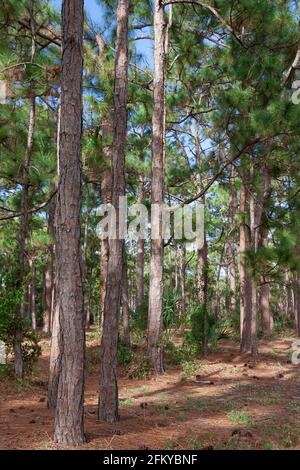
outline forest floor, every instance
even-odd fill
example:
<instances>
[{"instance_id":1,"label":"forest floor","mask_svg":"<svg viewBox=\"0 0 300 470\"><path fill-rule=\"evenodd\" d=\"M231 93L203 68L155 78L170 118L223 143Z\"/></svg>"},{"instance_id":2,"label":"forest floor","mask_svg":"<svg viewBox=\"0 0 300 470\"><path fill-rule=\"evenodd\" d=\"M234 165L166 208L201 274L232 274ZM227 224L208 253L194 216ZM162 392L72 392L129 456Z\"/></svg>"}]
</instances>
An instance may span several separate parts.
<instances>
[{"instance_id":1,"label":"forest floor","mask_svg":"<svg viewBox=\"0 0 300 470\"><path fill-rule=\"evenodd\" d=\"M111 425L97 422L98 378L98 347L94 331L87 334L88 340L85 404L85 425L88 443L82 447L87 450L148 449L154 450L183 449L300 449L300 366L291 365L291 346L294 338L288 335L269 341L260 341L260 357L254 362L249 355L239 353L238 344L225 340L219 341L217 352L210 354L207 359L200 359L184 366L168 366L164 376L139 379L129 379L125 367L120 368L119 378L120 410L121 418L119 422ZM53 425L53 413L47 409L47 376L50 344L48 339L42 339L43 353L33 376L20 383L9 377L1 377L0 388L0 449L57 449L52 441Z\"/></svg>"}]
</instances>

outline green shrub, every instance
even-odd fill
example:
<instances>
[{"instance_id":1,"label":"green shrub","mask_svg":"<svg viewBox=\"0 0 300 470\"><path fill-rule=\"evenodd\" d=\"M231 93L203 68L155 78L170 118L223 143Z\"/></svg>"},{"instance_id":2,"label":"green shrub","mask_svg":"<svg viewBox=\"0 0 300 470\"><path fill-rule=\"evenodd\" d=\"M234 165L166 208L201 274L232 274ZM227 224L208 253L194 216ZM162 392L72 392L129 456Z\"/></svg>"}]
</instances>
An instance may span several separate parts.
<instances>
[{"instance_id":1,"label":"green shrub","mask_svg":"<svg viewBox=\"0 0 300 470\"><path fill-rule=\"evenodd\" d=\"M4 341L8 352L12 354L16 332L21 330L22 339L21 350L24 363L24 368L27 373L31 372L34 364L37 360L41 353L41 348L38 343L38 337L35 331L32 330L31 325L31 319L27 317L25 318L20 318L19 313L20 307L23 297L23 291L17 283L19 273L12 263L10 269L4 271L0 271L0 283L1 287L0 296L0 340Z\"/></svg>"},{"instance_id":2,"label":"green shrub","mask_svg":"<svg viewBox=\"0 0 300 470\"><path fill-rule=\"evenodd\" d=\"M118 347L118 363L122 365L127 365L131 363L133 359L132 353L128 347L126 347L120 340Z\"/></svg>"}]
</instances>

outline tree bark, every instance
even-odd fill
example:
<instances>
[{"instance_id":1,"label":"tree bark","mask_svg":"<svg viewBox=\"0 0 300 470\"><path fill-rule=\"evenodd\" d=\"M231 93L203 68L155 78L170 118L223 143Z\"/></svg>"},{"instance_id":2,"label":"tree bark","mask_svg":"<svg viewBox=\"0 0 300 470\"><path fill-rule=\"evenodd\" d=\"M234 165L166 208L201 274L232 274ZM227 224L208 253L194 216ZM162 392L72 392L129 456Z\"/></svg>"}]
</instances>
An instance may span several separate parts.
<instances>
[{"instance_id":1,"label":"tree bark","mask_svg":"<svg viewBox=\"0 0 300 470\"><path fill-rule=\"evenodd\" d=\"M186 308L185 287L185 247L184 243L183 243L179 245L179 249L177 253L178 257L178 272L179 280L178 278L179 292L179 312L180 316L184 316Z\"/></svg>"},{"instance_id":2,"label":"tree bark","mask_svg":"<svg viewBox=\"0 0 300 470\"><path fill-rule=\"evenodd\" d=\"M149 277L150 275L149 294L148 327L148 353L150 365L156 373L164 373L163 354L163 255L164 251L161 214L159 208L161 208L164 201L164 171L165 149L165 71L166 53L164 9L160 0L154 0L154 62L153 95L152 138L152 168L151 191L151 202L152 206L151 217L151 243L150 264ZM158 210L152 210L155 204ZM153 236L155 228L157 233Z\"/></svg>"},{"instance_id":3,"label":"tree bark","mask_svg":"<svg viewBox=\"0 0 300 470\"><path fill-rule=\"evenodd\" d=\"M117 14L117 28L115 74L114 91L114 115L113 138L113 179L112 204L117 212L117 239L109 239L109 254L106 287L106 292L104 304L103 331L100 352L100 391L98 416L102 421L113 422L119 419L118 402L117 367L118 337L118 332L122 286L123 264L123 253L124 241L121 237L121 221L118 216L120 204L119 198L125 195L125 155L127 136L127 100L128 78L128 26L129 0L119 0Z\"/></svg>"},{"instance_id":4,"label":"tree bark","mask_svg":"<svg viewBox=\"0 0 300 470\"><path fill-rule=\"evenodd\" d=\"M144 301L144 261L145 241L143 238L140 238L137 243L137 282L136 305L137 310L143 303ZM144 199L144 182L143 179L140 183L139 194L139 203L142 204Z\"/></svg>"},{"instance_id":5,"label":"tree bark","mask_svg":"<svg viewBox=\"0 0 300 470\"><path fill-rule=\"evenodd\" d=\"M124 256L123 274L122 287L122 313L123 321L124 339L124 343L126 347L130 348L131 344L130 331L130 324L129 311L130 313L129 305L128 282L128 274L126 256Z\"/></svg>"},{"instance_id":6,"label":"tree bark","mask_svg":"<svg viewBox=\"0 0 300 470\"><path fill-rule=\"evenodd\" d=\"M236 296L237 298L236 276L235 254L235 250L233 242L229 242L228 248L229 258L230 258L229 265L229 277L230 299L230 303L229 307L232 314L235 314L237 309L237 303Z\"/></svg>"},{"instance_id":7,"label":"tree bark","mask_svg":"<svg viewBox=\"0 0 300 470\"><path fill-rule=\"evenodd\" d=\"M51 318L52 324L51 346L50 355L49 373L48 390L48 408L53 410L57 407L57 402L59 379L61 371L61 364L62 342L61 329L59 319L58 291L57 278L55 280L55 288L54 305L53 305Z\"/></svg>"},{"instance_id":8,"label":"tree bark","mask_svg":"<svg viewBox=\"0 0 300 470\"><path fill-rule=\"evenodd\" d=\"M236 249L234 241L230 240L228 244L229 266L229 275L230 297L230 310L232 314L235 314L237 309L237 299L236 266L235 260L236 258ZM235 176L234 172L234 168L232 165L231 172L230 200L230 222L232 227L235 227L235 218L238 206L237 194L234 185Z\"/></svg>"},{"instance_id":9,"label":"tree bark","mask_svg":"<svg viewBox=\"0 0 300 470\"><path fill-rule=\"evenodd\" d=\"M296 273L295 277L294 288L294 296L295 314L295 318L296 334L299 339L300 337L300 277L299 273Z\"/></svg>"},{"instance_id":10,"label":"tree bark","mask_svg":"<svg viewBox=\"0 0 300 470\"><path fill-rule=\"evenodd\" d=\"M270 286L268 281L263 278L262 281L262 285L260 291L260 305L262 314L263 322L263 336L266 338L270 337L273 324L272 310L270 304ZM267 248L268 246L268 229L264 228L261 232L261 238L260 242L262 247Z\"/></svg>"},{"instance_id":11,"label":"tree bark","mask_svg":"<svg viewBox=\"0 0 300 470\"><path fill-rule=\"evenodd\" d=\"M57 198L56 243L57 256L58 308L62 342L61 359L61 370L59 378L55 422L54 441L60 444L78 446L85 442L83 401L84 391L85 324L83 294L81 242L80 238L82 162L81 157L82 123L82 80L83 58L83 0L63 0L62 9L62 59L61 82L61 112L59 156L59 180Z\"/></svg>"},{"instance_id":12,"label":"tree bark","mask_svg":"<svg viewBox=\"0 0 300 470\"><path fill-rule=\"evenodd\" d=\"M240 212L243 220L240 222L239 231L239 265L240 287L240 316L241 338L241 342L240 346L241 352L245 352L251 350L251 328L252 306L252 302L251 279L247 267L246 253L250 248L250 232L246 217L249 209L247 191L245 185L242 180L240 191Z\"/></svg>"},{"instance_id":13,"label":"tree bark","mask_svg":"<svg viewBox=\"0 0 300 470\"><path fill-rule=\"evenodd\" d=\"M53 298L54 280L54 245L53 247L54 239L54 225L55 203L55 196L51 201L49 205L48 222L48 234L51 239L50 239L48 247L48 253L47 266L45 271L44 280L44 290L45 308L43 318L43 332L48 335L50 333L52 320L51 317L53 308L53 304L52 302Z\"/></svg>"},{"instance_id":14,"label":"tree bark","mask_svg":"<svg viewBox=\"0 0 300 470\"><path fill-rule=\"evenodd\" d=\"M51 304L50 326L51 334L50 360L49 367L48 396L48 409L56 409L59 378L61 369L61 361L62 343L61 326L59 320L59 306L58 301L59 297L58 292L59 288L57 270L57 261L56 264L56 273L53 272L53 280ZM57 201L57 194L53 200L53 207L49 208L49 223L50 221L50 212L51 214L51 229L54 239L54 245L56 242L56 226L58 210ZM59 104L57 115L57 128L56 142L57 146L56 150L57 158L57 176L58 182L60 177L60 163L59 159L60 145L60 134L61 112L61 108ZM57 252L56 245L53 251L53 258L55 258L55 252Z\"/></svg>"},{"instance_id":15,"label":"tree bark","mask_svg":"<svg viewBox=\"0 0 300 470\"><path fill-rule=\"evenodd\" d=\"M84 307L86 327L88 328L90 325L90 319L88 307L89 301L89 295L87 295L87 290L88 292L90 291L90 287L88 284L88 269L87 265L88 255L88 236L90 221L90 219L92 207L91 206L87 208L84 230L83 253L83 282L86 287L85 290L84 300L85 298Z\"/></svg>"},{"instance_id":16,"label":"tree bark","mask_svg":"<svg viewBox=\"0 0 300 470\"><path fill-rule=\"evenodd\" d=\"M197 276L196 280L197 284L197 299L202 309L201 340L201 348L203 356L207 356L208 352L207 333L207 324L208 302L208 281L209 283L208 274L208 249L206 237L206 233L204 231L204 243L202 248L198 250L197 269Z\"/></svg>"},{"instance_id":17,"label":"tree bark","mask_svg":"<svg viewBox=\"0 0 300 470\"><path fill-rule=\"evenodd\" d=\"M257 313L258 306L257 305L257 293L256 270L256 262L257 240L257 228L258 222L254 197L252 192L250 196L250 223L251 243L252 255L253 253L252 264L250 273L251 283L251 355L255 358L258 354L258 341L257 332L258 328ZM253 166L251 170L253 175Z\"/></svg>"},{"instance_id":18,"label":"tree bark","mask_svg":"<svg viewBox=\"0 0 300 470\"><path fill-rule=\"evenodd\" d=\"M27 254L27 246L29 226L29 200L30 170L31 160L34 144L34 138L36 111L35 97L30 99L29 122L27 138L27 142L24 159L23 166L21 201L21 211L19 235L19 252L20 274L21 285L25 291L29 288L26 279L29 270ZM24 368L21 348L22 338L22 330L18 327L16 330L14 341L14 354L15 374L16 378L20 378L23 376ZM32 36L31 55L31 62L33 62L36 53L35 32L35 27L33 19L33 4L31 3L30 8ZM20 322L25 316L27 307L27 303L25 295L24 296L19 312Z\"/></svg>"},{"instance_id":19,"label":"tree bark","mask_svg":"<svg viewBox=\"0 0 300 470\"><path fill-rule=\"evenodd\" d=\"M112 158L112 146L111 141L113 133L113 128L112 115L113 113L110 109L103 118L102 126L103 148L103 152L104 168L101 180L101 200L102 204L109 204L112 200L112 172L111 168ZM109 239L102 239L101 242L100 265L100 285L101 293L100 291L101 305L101 322L103 325L103 319L104 305L106 289L107 273L109 254Z\"/></svg>"},{"instance_id":20,"label":"tree bark","mask_svg":"<svg viewBox=\"0 0 300 470\"><path fill-rule=\"evenodd\" d=\"M30 256L29 259L29 266L31 274L31 278L30 280L28 292L29 304L29 310L31 317L31 325L33 330L36 330L37 326L36 309L36 272L34 260L34 256Z\"/></svg>"}]
</instances>

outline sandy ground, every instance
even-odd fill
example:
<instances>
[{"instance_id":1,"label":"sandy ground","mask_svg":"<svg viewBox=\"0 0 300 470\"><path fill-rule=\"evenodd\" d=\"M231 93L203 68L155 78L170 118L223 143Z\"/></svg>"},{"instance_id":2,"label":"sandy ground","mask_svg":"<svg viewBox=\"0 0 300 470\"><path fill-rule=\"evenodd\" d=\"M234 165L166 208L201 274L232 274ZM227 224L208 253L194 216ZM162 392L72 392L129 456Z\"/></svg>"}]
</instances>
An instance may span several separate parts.
<instances>
[{"instance_id":1,"label":"sandy ground","mask_svg":"<svg viewBox=\"0 0 300 470\"><path fill-rule=\"evenodd\" d=\"M85 426L88 443L82 449L112 450L121 449L193 449L300 449L300 366L292 365L290 361L293 337L286 337L266 342L260 342L260 358L255 362L247 355L240 355L237 344L227 341L219 341L218 352L209 355L207 359L200 359L192 367L191 376L184 375L182 367L169 366L163 376L146 378L142 380L130 380L122 367L119 380L121 420L113 426L97 422L98 378L97 358L98 349L93 340L88 342L89 360L86 377L85 410ZM49 351L49 341L44 339L42 343L43 352L33 377L17 384L12 378L1 378L0 389L0 449L57 449L52 441L53 425L53 414L46 406Z\"/></svg>"}]
</instances>

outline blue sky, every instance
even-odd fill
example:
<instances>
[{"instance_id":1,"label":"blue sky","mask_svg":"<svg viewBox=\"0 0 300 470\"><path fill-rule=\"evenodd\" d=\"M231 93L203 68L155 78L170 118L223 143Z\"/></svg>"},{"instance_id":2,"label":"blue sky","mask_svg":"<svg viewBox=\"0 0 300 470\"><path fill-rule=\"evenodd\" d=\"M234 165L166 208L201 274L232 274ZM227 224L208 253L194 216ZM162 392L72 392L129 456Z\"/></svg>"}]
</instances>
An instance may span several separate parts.
<instances>
[{"instance_id":1,"label":"blue sky","mask_svg":"<svg viewBox=\"0 0 300 470\"><path fill-rule=\"evenodd\" d=\"M85 0L84 2L86 11L92 16L95 21L99 20L98 19L97 17L99 17L100 20L101 12L101 8L97 2L97 0ZM51 3L56 7L59 9L61 8L61 0L50 0L50 4Z\"/></svg>"},{"instance_id":2,"label":"blue sky","mask_svg":"<svg viewBox=\"0 0 300 470\"><path fill-rule=\"evenodd\" d=\"M97 0L84 0L84 4L85 10L94 22L101 26L103 25L102 16L102 8L100 4L99 4ZM136 47L138 52L143 55L147 64L151 66L153 62L152 41L148 40L140 40L136 42ZM62 0L50 0L50 3L60 11ZM143 32L148 35L147 29ZM136 34L139 35L139 33Z\"/></svg>"}]
</instances>

